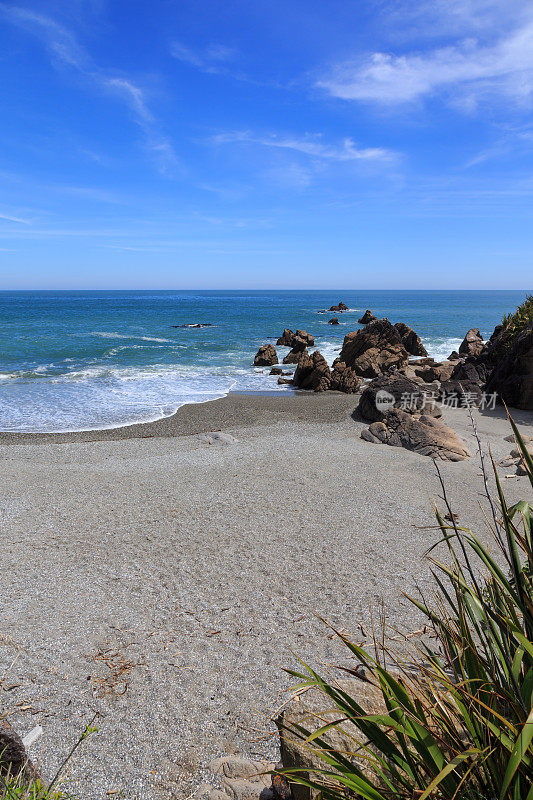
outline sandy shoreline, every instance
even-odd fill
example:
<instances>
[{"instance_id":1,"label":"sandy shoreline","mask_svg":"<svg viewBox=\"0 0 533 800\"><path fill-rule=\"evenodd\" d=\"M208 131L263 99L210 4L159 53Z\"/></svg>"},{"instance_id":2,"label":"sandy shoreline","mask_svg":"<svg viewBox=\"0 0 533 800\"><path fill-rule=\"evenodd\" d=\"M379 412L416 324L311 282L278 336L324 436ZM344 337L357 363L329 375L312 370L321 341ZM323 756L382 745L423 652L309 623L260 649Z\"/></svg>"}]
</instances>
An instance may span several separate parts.
<instances>
[{"instance_id":1,"label":"sandy shoreline","mask_svg":"<svg viewBox=\"0 0 533 800\"><path fill-rule=\"evenodd\" d=\"M297 420L303 414L307 416L311 413L316 422L334 422L341 418L345 411L353 411L358 400L353 396L335 392L319 395L303 391L289 393L245 393L231 392L222 398L201 403L183 405L174 415L151 422L143 422L114 428L62 433L34 433L0 432L0 444L26 444L107 441L140 438L184 436L231 427L269 424L275 416L282 415L288 419Z\"/></svg>"},{"instance_id":2,"label":"sandy shoreline","mask_svg":"<svg viewBox=\"0 0 533 800\"><path fill-rule=\"evenodd\" d=\"M46 732L31 751L49 776L96 710L99 730L73 766L72 792L90 800L101 800L109 792L124 790L123 798L187 798L211 776L206 768L211 757L228 752L273 753L274 740L260 738L286 684L281 668L293 663L290 651L327 661L342 658L315 613L352 632L385 602L389 621L414 630L419 618L400 593L430 586L423 554L433 541L431 501L440 495L433 461L403 450L361 441L362 422L352 416L358 399L351 395L301 393L268 397L232 394L211 403L183 407L171 418L136 426L77 434L0 434L3 539L0 590L4 602L0 632L0 673L11 688L2 698L22 734L40 723ZM441 466L459 520L483 533L479 472L468 416L464 410L449 410L445 418L472 451L472 460ZM510 432L501 409L491 415L474 412L484 446L490 446L498 462L513 446L503 438ZM219 429L238 440L227 446L207 446L196 434ZM512 500L527 491L524 477L505 482ZM533 435L533 414L514 413L524 432ZM123 682L111 679L120 664L126 664Z\"/></svg>"}]
</instances>

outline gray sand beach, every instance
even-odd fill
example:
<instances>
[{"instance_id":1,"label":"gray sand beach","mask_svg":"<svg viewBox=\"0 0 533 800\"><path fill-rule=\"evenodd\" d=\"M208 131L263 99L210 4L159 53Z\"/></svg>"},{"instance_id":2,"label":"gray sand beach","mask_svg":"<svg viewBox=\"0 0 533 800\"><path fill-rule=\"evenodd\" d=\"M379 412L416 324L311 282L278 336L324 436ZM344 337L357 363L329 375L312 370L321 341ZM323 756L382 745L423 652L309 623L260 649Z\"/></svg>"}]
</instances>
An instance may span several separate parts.
<instances>
[{"instance_id":1,"label":"gray sand beach","mask_svg":"<svg viewBox=\"0 0 533 800\"><path fill-rule=\"evenodd\" d=\"M431 505L441 493L433 461L399 448L366 443L359 436L365 424L352 416L357 398L331 392L264 397L232 394L220 401L182 407L175 416L158 422L111 430L68 434L0 434L2 541L0 660L4 706L21 734L40 723L45 731L30 753L50 777L95 712L97 730L72 764L70 790L89 800L113 797L152 799L201 797L202 785L213 780L207 766L214 756L234 752L275 755L276 744L269 718L283 701L289 683L281 668L295 665L293 654L335 663L348 663L318 614L362 640L361 624L367 627L383 601L389 622L414 631L420 620L400 593L430 586L423 552L436 540ZM445 420L468 445L472 459L439 465L459 521L484 532L480 471L469 416L465 410L446 410ZM510 452L509 427L502 409L474 416L485 450L490 446L497 462ZM526 492L526 477L505 480L511 500ZM533 413L514 413L525 434L533 435ZM219 431L227 442L206 443L200 434Z\"/></svg>"}]
</instances>

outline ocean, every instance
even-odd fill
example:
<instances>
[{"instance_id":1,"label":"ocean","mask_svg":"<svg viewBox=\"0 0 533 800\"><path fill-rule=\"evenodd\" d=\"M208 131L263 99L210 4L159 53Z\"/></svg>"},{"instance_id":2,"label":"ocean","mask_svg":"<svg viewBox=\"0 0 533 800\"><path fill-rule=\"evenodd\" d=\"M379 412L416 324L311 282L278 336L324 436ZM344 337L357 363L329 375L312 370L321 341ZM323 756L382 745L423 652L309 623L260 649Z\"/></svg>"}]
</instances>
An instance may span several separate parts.
<instances>
[{"instance_id":1,"label":"ocean","mask_svg":"<svg viewBox=\"0 0 533 800\"><path fill-rule=\"evenodd\" d=\"M368 307L376 316L406 323L419 333L430 355L443 359L459 345L469 327L478 327L486 338L505 313L513 310L526 297L526 291L167 291L0 291L0 431L55 432L108 428L170 416L182 405L218 399L231 391L274 392L293 391L268 374L269 368L253 368L253 358L260 345L274 341L286 327L305 329L315 336L315 344L330 364L336 356L346 333L358 328L357 320ZM342 301L351 309L343 314L317 313ZM331 316L339 316L340 326L328 325ZM278 348L280 359L288 349ZM200 324L207 327L172 327Z\"/></svg>"}]
</instances>

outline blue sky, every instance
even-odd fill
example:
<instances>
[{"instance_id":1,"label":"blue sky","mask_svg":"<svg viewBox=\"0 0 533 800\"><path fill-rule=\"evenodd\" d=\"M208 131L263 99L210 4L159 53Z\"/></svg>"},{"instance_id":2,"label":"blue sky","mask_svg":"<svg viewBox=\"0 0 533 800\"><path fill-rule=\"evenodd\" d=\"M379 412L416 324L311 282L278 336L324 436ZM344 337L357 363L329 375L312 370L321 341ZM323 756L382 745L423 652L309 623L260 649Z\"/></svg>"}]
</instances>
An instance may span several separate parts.
<instances>
[{"instance_id":1,"label":"blue sky","mask_svg":"<svg viewBox=\"0 0 533 800\"><path fill-rule=\"evenodd\" d=\"M2 122L0 131L0 288L527 288L533 285L533 3L529 0L327 0L178 0L23 0L14 4L0 2L0 74Z\"/></svg>"}]
</instances>

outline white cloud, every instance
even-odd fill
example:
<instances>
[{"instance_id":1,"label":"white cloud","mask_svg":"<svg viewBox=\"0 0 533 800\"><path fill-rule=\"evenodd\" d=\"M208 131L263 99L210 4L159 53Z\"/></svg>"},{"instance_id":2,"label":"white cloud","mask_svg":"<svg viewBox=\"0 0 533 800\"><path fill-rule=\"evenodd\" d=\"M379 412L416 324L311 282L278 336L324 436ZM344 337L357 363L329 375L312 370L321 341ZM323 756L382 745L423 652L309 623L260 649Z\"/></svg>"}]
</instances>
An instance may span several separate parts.
<instances>
[{"instance_id":1,"label":"white cloud","mask_svg":"<svg viewBox=\"0 0 533 800\"><path fill-rule=\"evenodd\" d=\"M465 108L471 108L484 100L489 101L498 96L512 99L516 104L523 104L533 100L533 20L529 14L529 19L521 19L514 29L498 36L495 31L482 42L476 38L464 38L443 47L412 51L400 55L386 52L374 52L363 58L336 64L329 73L316 83L337 98L393 105L411 102L442 94L450 101ZM471 8L475 3L464 3Z\"/></svg>"},{"instance_id":2,"label":"white cloud","mask_svg":"<svg viewBox=\"0 0 533 800\"><path fill-rule=\"evenodd\" d=\"M358 148L351 138L346 138L338 145L329 145L322 142L320 136L297 138L290 137L284 138L273 135L269 136L257 136L247 131L238 131L219 134L213 137L211 141L217 144L234 143L248 143L272 148L276 148L299 152L313 158L334 161L389 161L395 159L397 154L385 148Z\"/></svg>"},{"instance_id":3,"label":"white cloud","mask_svg":"<svg viewBox=\"0 0 533 800\"><path fill-rule=\"evenodd\" d=\"M52 19L29 10L0 3L0 12L12 23L34 35L43 43L54 59L78 72L102 91L109 92L117 96L130 110L136 123L145 135L147 150L155 157L160 172L166 172L178 162L170 140L161 133L156 120L149 107L145 90L128 78L121 76L112 75L93 64L85 50L81 47L72 33Z\"/></svg>"},{"instance_id":4,"label":"white cloud","mask_svg":"<svg viewBox=\"0 0 533 800\"><path fill-rule=\"evenodd\" d=\"M213 44L201 50L194 50L178 42L173 42L171 49L171 54L177 59L206 73L219 73L225 71L224 66L227 62L233 61L236 57L237 53L234 49L220 44Z\"/></svg>"},{"instance_id":5,"label":"white cloud","mask_svg":"<svg viewBox=\"0 0 533 800\"><path fill-rule=\"evenodd\" d=\"M28 220L14 216L2 213L0 213L0 220L21 224L30 224L29 220Z\"/></svg>"}]
</instances>

